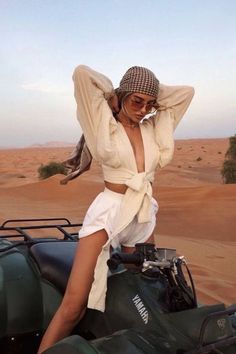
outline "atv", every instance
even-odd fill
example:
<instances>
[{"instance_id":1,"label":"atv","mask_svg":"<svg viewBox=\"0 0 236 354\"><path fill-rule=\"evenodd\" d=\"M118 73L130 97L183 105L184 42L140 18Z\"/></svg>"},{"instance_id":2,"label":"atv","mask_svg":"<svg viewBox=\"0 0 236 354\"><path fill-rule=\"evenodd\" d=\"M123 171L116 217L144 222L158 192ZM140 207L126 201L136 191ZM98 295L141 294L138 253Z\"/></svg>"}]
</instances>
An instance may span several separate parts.
<instances>
[{"instance_id":1,"label":"atv","mask_svg":"<svg viewBox=\"0 0 236 354\"><path fill-rule=\"evenodd\" d=\"M222 304L204 306L198 303L193 280L185 258L177 255L175 249L156 248L153 244L137 243L134 254L125 254L115 250L108 261L109 271L105 313L88 309L84 317L74 329L70 336L60 341L43 353L48 354L182 354L200 354L213 353L236 354L236 304L227 308ZM62 299L71 269L78 238L78 229L82 224L74 224L65 218L31 219L7 220L0 227L0 354L36 354L42 336ZM38 233L43 231L43 236Z\"/></svg>"}]
</instances>

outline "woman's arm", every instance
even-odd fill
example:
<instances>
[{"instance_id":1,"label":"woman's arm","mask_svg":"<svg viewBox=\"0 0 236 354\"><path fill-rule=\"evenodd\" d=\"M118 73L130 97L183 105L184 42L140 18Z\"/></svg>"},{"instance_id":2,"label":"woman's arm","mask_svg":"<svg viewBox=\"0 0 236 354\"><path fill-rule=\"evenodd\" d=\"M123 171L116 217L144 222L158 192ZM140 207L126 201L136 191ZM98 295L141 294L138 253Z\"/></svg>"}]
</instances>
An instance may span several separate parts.
<instances>
[{"instance_id":1,"label":"woman's arm","mask_svg":"<svg viewBox=\"0 0 236 354\"><path fill-rule=\"evenodd\" d=\"M179 122L183 116L187 109L191 101L194 94L194 88L187 86L168 86L161 84L158 99L159 108L156 117L153 117L152 119L154 126L155 135L156 141L159 146L160 154L159 167L163 167L170 162L173 156L174 148L174 144L173 133Z\"/></svg>"},{"instance_id":2,"label":"woman's arm","mask_svg":"<svg viewBox=\"0 0 236 354\"><path fill-rule=\"evenodd\" d=\"M162 111L170 110L172 114L171 115L173 122L173 129L175 129L189 106L194 94L194 88L189 86L169 86L160 84L160 89L158 97L158 101L159 107L158 111L160 111L160 120L162 115Z\"/></svg>"},{"instance_id":3,"label":"woman's arm","mask_svg":"<svg viewBox=\"0 0 236 354\"><path fill-rule=\"evenodd\" d=\"M92 155L96 157L96 138L99 124L101 119L106 120L108 125L111 117L112 113L107 102L114 94L114 91L112 83L106 76L95 71L84 65L79 65L75 70L73 74L74 88L74 93L77 104L77 117L84 133L86 142Z\"/></svg>"}]
</instances>

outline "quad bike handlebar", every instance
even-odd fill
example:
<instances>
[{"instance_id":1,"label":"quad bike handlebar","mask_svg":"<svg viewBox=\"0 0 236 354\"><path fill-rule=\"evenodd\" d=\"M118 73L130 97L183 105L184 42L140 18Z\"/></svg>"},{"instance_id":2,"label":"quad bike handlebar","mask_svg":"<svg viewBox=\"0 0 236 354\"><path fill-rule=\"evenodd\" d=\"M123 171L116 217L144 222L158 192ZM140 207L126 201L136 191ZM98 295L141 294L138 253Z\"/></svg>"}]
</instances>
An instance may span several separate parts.
<instances>
[{"instance_id":1,"label":"quad bike handlebar","mask_svg":"<svg viewBox=\"0 0 236 354\"><path fill-rule=\"evenodd\" d=\"M176 250L172 249L160 248L161 249L155 248L155 244L149 243L137 243L135 246L135 251L131 254L119 252L114 253L107 262L107 264L110 270L116 270L120 264L132 264L136 266L142 266L142 271L152 268L156 267L157 268L169 268L173 266L178 261L182 260L184 257L176 257Z\"/></svg>"},{"instance_id":2,"label":"quad bike handlebar","mask_svg":"<svg viewBox=\"0 0 236 354\"><path fill-rule=\"evenodd\" d=\"M129 254L127 253L114 253L111 257L107 262L107 264L110 270L116 270L120 264L132 264L136 266L141 266L144 261L144 258L142 254L138 253Z\"/></svg>"},{"instance_id":3,"label":"quad bike handlebar","mask_svg":"<svg viewBox=\"0 0 236 354\"><path fill-rule=\"evenodd\" d=\"M160 248L155 248L155 245L150 243L139 243L135 245L135 251L131 254L119 252L113 253L107 263L108 266L111 271L115 271L121 264L131 264L140 268L141 273L150 277L159 278L160 275L167 279L169 284L169 290L172 299L177 298L182 298L181 301L191 307L197 307L197 301L194 283L190 272L187 266L185 258L182 256L177 256L175 249ZM185 266L190 283L190 286L186 280L182 267ZM173 301L173 309L177 309L179 305L179 301Z\"/></svg>"}]
</instances>

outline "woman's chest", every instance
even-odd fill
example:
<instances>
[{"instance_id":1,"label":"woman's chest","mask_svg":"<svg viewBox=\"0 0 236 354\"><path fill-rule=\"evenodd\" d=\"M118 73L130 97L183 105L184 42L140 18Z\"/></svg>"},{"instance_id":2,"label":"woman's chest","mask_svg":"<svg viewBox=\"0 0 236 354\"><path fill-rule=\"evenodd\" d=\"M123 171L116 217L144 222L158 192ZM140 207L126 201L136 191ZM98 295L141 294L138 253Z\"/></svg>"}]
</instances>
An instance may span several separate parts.
<instances>
[{"instance_id":1,"label":"woman's chest","mask_svg":"<svg viewBox=\"0 0 236 354\"><path fill-rule=\"evenodd\" d=\"M126 133L132 148L134 157L135 159L138 172L144 172L145 170L145 155L144 148L143 139L140 127L136 127L132 128L128 127L124 127L124 129Z\"/></svg>"},{"instance_id":2,"label":"woman's chest","mask_svg":"<svg viewBox=\"0 0 236 354\"><path fill-rule=\"evenodd\" d=\"M152 127L146 126L142 124L140 129L136 129L135 131L131 131L127 130L120 124L118 126L116 137L115 135L116 146L119 156L121 164L124 168L130 169L136 172L141 172L145 171L147 172L155 170L159 160L159 151L158 146L155 140L154 132Z\"/></svg>"}]
</instances>

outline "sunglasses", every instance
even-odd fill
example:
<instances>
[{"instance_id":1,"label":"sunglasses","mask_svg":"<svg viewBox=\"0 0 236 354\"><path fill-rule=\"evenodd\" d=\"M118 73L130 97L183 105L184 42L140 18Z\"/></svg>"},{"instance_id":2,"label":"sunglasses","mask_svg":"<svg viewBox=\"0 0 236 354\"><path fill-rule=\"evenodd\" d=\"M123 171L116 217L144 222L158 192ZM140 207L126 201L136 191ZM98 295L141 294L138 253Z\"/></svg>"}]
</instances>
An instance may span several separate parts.
<instances>
[{"instance_id":1,"label":"sunglasses","mask_svg":"<svg viewBox=\"0 0 236 354\"><path fill-rule=\"evenodd\" d=\"M145 108L145 109L148 114L152 114L156 112L158 107L158 105L156 101L148 102L146 102L142 99L138 97L131 97L130 99L130 103L131 107L135 110L141 110L144 106Z\"/></svg>"}]
</instances>

